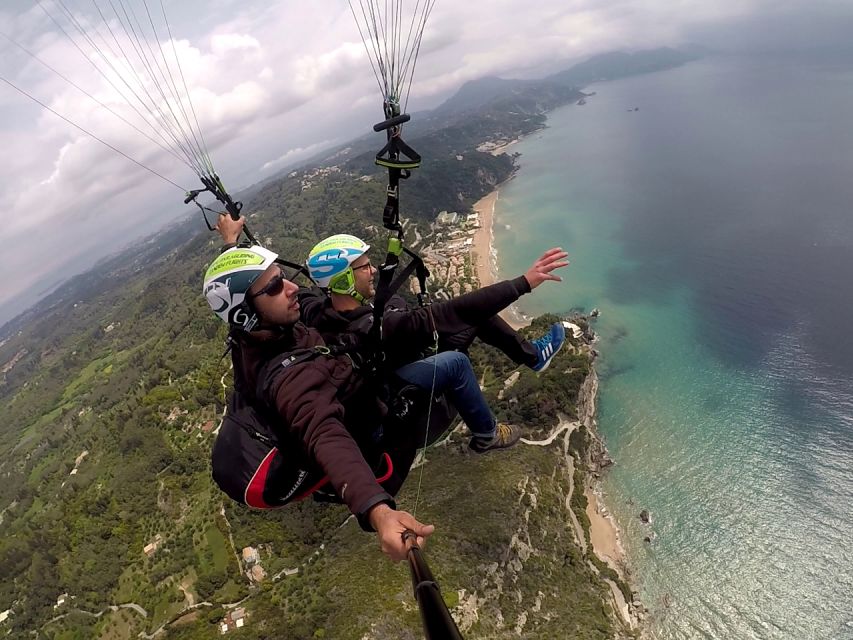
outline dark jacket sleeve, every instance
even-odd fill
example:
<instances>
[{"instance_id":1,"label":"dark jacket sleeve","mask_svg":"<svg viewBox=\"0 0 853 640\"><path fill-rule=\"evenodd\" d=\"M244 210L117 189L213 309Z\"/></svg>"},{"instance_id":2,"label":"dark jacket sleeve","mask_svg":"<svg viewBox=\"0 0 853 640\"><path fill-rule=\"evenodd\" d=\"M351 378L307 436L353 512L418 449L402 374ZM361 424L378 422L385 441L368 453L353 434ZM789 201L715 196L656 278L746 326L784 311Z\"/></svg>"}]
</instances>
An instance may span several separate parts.
<instances>
[{"instance_id":1,"label":"dark jacket sleeve","mask_svg":"<svg viewBox=\"0 0 853 640\"><path fill-rule=\"evenodd\" d=\"M316 360L278 371L268 388L269 404L275 407L292 434L302 441L308 454L323 469L336 493L343 500L365 530L372 530L367 519L367 513L372 506L382 502L395 506L393 498L378 484L370 467L364 458L357 444L343 425L344 409L336 397L337 390L326 360Z\"/></svg>"},{"instance_id":2,"label":"dark jacket sleeve","mask_svg":"<svg viewBox=\"0 0 853 640\"><path fill-rule=\"evenodd\" d=\"M529 284L523 275L511 280L503 281L454 298L450 300L433 304L431 308L439 334L455 334L469 327L480 325L513 303L522 295L531 291ZM433 331L427 310L422 308L411 310L398 303L396 295L386 307L383 317L383 338L386 348L404 348L411 345L412 341L431 340Z\"/></svg>"}]
</instances>

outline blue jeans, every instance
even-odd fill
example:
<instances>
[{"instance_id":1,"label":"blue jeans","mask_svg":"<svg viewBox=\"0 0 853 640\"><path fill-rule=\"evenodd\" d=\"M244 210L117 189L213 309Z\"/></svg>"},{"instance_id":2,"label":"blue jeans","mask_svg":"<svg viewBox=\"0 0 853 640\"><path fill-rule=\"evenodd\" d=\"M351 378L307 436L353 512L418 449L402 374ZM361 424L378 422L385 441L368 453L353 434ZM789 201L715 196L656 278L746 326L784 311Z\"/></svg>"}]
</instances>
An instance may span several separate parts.
<instances>
[{"instance_id":1,"label":"blue jeans","mask_svg":"<svg viewBox=\"0 0 853 640\"><path fill-rule=\"evenodd\" d=\"M405 365L397 370L396 374L405 381L426 390L432 389L434 379L436 394L445 394L454 406L474 436L492 438L496 431L496 421L483 395L469 359L465 354L454 351L448 351Z\"/></svg>"}]
</instances>

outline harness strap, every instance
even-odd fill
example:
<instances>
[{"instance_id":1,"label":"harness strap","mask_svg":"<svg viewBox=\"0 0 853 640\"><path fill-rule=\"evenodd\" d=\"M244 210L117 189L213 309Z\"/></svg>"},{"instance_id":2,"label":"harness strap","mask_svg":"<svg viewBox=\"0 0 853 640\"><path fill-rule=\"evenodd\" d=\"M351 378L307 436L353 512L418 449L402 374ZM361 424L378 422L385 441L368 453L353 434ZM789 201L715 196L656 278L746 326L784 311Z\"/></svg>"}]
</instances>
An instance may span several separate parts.
<instances>
[{"instance_id":1,"label":"harness strap","mask_svg":"<svg viewBox=\"0 0 853 640\"><path fill-rule=\"evenodd\" d=\"M390 136L386 145L375 155L375 164L391 169L410 170L419 167L421 163L421 157L418 153L402 140L401 136L398 133ZM399 159L402 154L403 159Z\"/></svg>"},{"instance_id":2,"label":"harness strap","mask_svg":"<svg viewBox=\"0 0 853 640\"><path fill-rule=\"evenodd\" d=\"M374 372L378 373L381 366L384 361L384 353L382 349L382 327L386 305L390 299L410 276L415 273L419 285L418 300L420 307L428 307L430 303L426 282L431 274L422 259L418 254L403 246L399 240L392 238L389 244L389 252L386 258L386 262L380 267L379 278L374 299L373 321L368 333L368 348L371 352L368 356L368 361L372 362ZM395 278L396 271L399 265L399 257L400 253L404 253L411 258L409 262Z\"/></svg>"}]
</instances>

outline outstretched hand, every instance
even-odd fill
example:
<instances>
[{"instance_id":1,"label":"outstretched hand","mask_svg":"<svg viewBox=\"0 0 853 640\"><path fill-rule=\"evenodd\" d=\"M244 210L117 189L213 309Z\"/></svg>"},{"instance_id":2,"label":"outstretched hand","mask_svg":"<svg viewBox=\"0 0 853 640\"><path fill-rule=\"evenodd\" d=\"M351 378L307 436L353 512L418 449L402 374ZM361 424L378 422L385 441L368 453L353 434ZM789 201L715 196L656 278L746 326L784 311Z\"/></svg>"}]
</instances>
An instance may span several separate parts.
<instances>
[{"instance_id":1,"label":"outstretched hand","mask_svg":"<svg viewBox=\"0 0 853 640\"><path fill-rule=\"evenodd\" d=\"M551 274L555 270L569 265L569 261L563 259L569 255L560 248L552 248L543 253L533 264L524 275L530 286L531 290L536 288L545 281L562 281L562 277Z\"/></svg>"},{"instance_id":2,"label":"outstretched hand","mask_svg":"<svg viewBox=\"0 0 853 640\"><path fill-rule=\"evenodd\" d=\"M226 244L236 244L245 224L245 219L241 215L236 221L228 214L220 214L217 222L214 227L220 234Z\"/></svg>"},{"instance_id":3,"label":"outstretched hand","mask_svg":"<svg viewBox=\"0 0 853 640\"><path fill-rule=\"evenodd\" d=\"M372 508L369 514L369 519L379 538L381 550L394 562L398 562L406 558L407 548L402 536L407 529L414 531L417 536L417 545L423 547L427 537L433 533L436 528L432 525L425 525L419 522L408 512L391 509L387 504L382 503Z\"/></svg>"}]
</instances>

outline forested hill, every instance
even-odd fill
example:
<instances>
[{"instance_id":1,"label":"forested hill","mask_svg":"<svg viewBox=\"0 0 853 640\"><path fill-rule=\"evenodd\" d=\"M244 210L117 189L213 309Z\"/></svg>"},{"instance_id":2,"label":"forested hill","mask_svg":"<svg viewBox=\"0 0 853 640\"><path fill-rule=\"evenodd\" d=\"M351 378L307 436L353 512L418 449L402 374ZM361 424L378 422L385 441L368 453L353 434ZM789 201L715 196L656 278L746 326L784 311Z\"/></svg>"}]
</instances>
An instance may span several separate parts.
<instances>
[{"instance_id":1,"label":"forested hill","mask_svg":"<svg viewBox=\"0 0 853 640\"><path fill-rule=\"evenodd\" d=\"M202 272L217 251L218 241L193 219L75 278L31 311L6 326L0 340L0 512L0 614L0 632L23 638L129 638L163 629L167 638L219 638L219 622L241 602L249 623L233 637L418 638L419 628L405 569L385 562L371 537L359 532L340 507L304 504L272 514L250 513L229 503L212 485L208 467L209 452L229 379L227 361L222 360L224 329L200 296ZM565 525L567 498L583 522L582 495L570 488L583 480L562 445L524 448L498 456L473 459L453 443L431 454L425 470L421 517L440 526L429 554L452 607L466 615L468 637L511 637L520 623L527 637L605 638L618 632L604 585L583 541ZM427 161L401 189L405 215L424 237L435 214L444 209L463 212L513 172L513 158L475 151L480 143L515 137L542 127L546 111L579 95L569 90L543 101L507 96L433 131L414 132L409 141ZM346 231L377 238L386 183L365 153L320 166L307 167L259 188L243 209L259 238L288 258L299 262L318 237ZM512 371L505 359L483 349L473 354L498 414L527 425L531 435L554 428L559 410L572 418L589 365L589 354L580 346L565 351L543 377L523 371L511 393L501 391ZM255 583L244 574L251 566L237 553L245 546L257 547L266 577ZM584 428L571 437L576 453L587 448ZM411 508L412 490L405 489L401 504Z\"/></svg>"}]
</instances>

